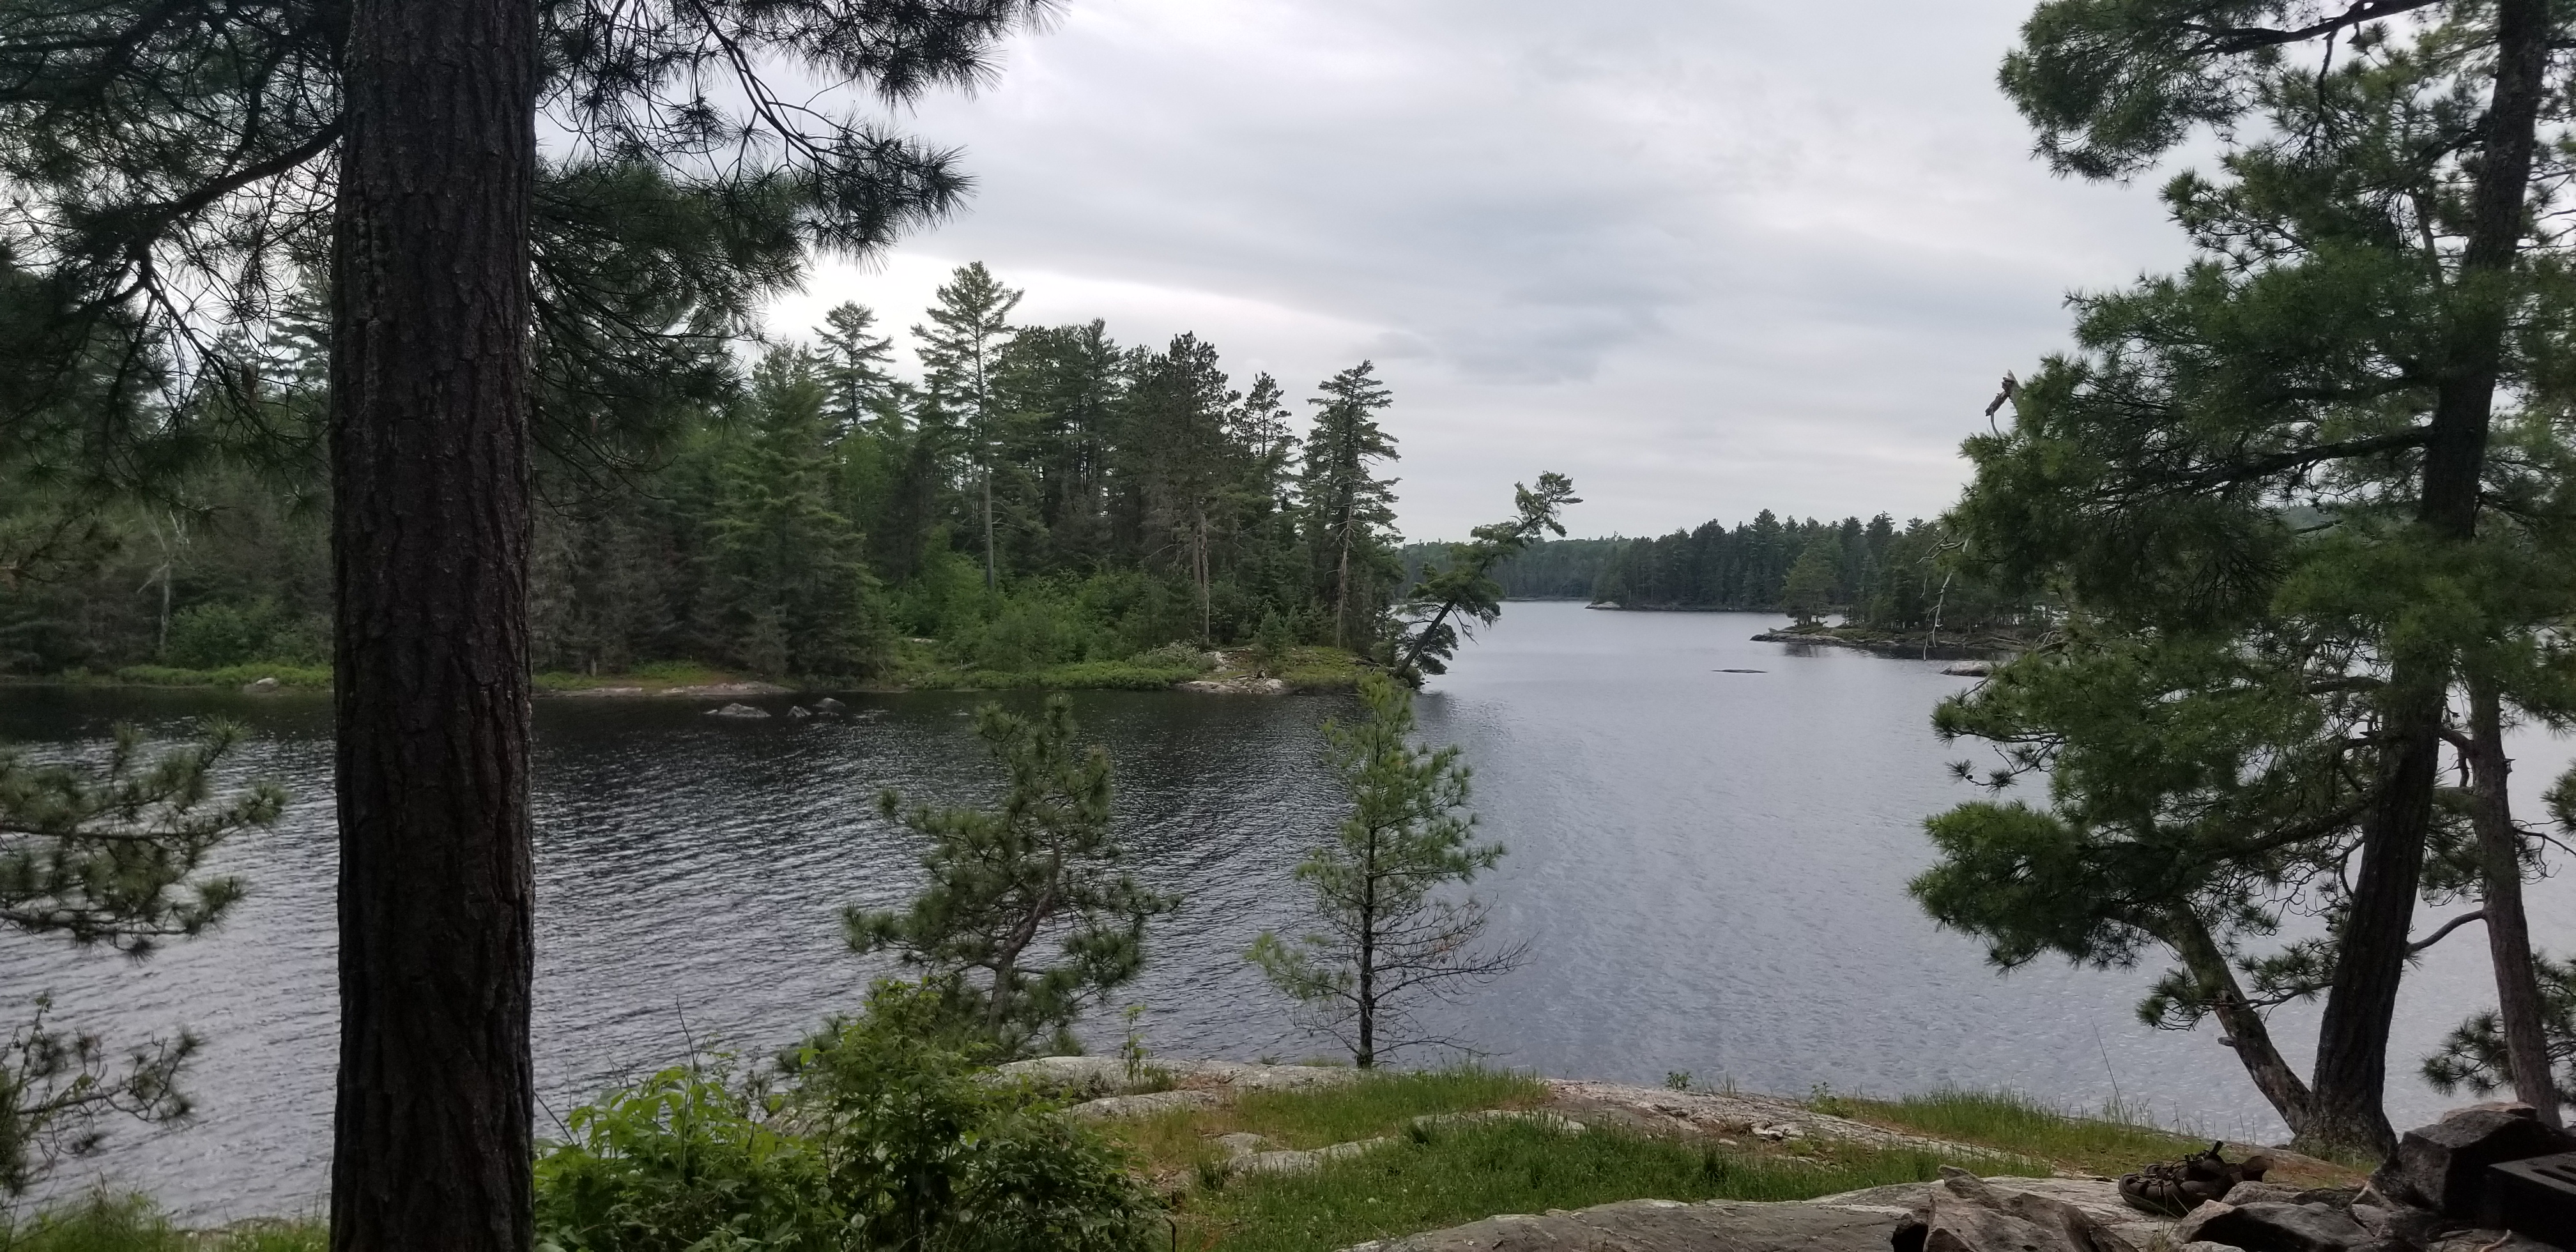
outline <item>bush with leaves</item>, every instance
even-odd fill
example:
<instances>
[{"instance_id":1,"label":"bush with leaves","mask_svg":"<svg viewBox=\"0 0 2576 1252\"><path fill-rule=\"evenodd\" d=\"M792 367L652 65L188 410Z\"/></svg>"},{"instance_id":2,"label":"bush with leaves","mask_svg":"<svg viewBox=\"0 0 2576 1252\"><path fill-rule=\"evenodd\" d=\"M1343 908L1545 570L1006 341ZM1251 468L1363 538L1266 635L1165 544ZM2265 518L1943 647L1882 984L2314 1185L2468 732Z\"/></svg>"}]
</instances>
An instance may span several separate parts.
<instances>
[{"instance_id":1,"label":"bush with leaves","mask_svg":"<svg viewBox=\"0 0 2576 1252\"><path fill-rule=\"evenodd\" d=\"M1023 1088L996 1082L982 1059L990 1050L954 1032L953 985L880 982L864 1014L836 1022L783 1059L783 1084L737 1078L721 1065L668 1070L570 1116L570 1140L547 1149L537 1165L539 1246L561 1252L678 1252L682 1249L893 1250L924 1252L1128 1252L1152 1246L1158 1208L1114 1150Z\"/></svg>"}]
</instances>

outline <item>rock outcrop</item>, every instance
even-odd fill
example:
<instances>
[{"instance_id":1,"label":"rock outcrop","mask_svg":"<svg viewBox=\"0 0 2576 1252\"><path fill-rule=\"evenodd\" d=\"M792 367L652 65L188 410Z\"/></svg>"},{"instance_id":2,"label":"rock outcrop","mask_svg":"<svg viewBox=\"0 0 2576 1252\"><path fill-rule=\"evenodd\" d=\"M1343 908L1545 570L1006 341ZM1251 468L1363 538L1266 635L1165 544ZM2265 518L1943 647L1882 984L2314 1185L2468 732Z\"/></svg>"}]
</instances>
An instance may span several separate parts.
<instances>
[{"instance_id":1,"label":"rock outcrop","mask_svg":"<svg viewBox=\"0 0 2576 1252\"><path fill-rule=\"evenodd\" d=\"M2372 1176L2372 1188L2386 1199L2428 1209L2454 1219L2477 1219L2482 1213L2489 1166L2574 1150L2569 1137L2541 1123L2529 1105L2501 1101L2453 1110L2431 1125L2405 1132L2395 1155Z\"/></svg>"}]
</instances>

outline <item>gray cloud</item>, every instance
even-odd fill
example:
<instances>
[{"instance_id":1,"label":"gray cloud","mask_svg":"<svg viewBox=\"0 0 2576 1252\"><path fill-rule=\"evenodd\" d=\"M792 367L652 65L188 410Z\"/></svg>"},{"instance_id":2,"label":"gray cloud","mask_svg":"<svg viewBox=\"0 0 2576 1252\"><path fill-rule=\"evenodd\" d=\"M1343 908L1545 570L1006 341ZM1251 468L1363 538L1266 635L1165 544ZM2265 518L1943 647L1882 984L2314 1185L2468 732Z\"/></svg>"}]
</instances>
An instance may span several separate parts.
<instances>
[{"instance_id":1,"label":"gray cloud","mask_svg":"<svg viewBox=\"0 0 2576 1252\"><path fill-rule=\"evenodd\" d=\"M1646 533L1770 507L1803 515L1937 512L1964 476L1954 451L2001 373L2064 344L2066 290L2104 287L2176 262L2180 248L2149 192L2056 181L2028 159L2028 132L1993 88L1993 69L2030 0L1793 6L1653 0L1578 6L1527 0L1076 0L1057 29L1022 41L991 91L927 103L904 123L932 140L962 144L981 185L970 212L865 271L829 268L773 317L793 331L842 298L867 301L907 325L947 267L980 258L1030 294L1021 314L1036 321L1105 317L1123 340L1150 342L1189 329L1216 342L1241 377L1265 368L1296 389L1371 355L1396 389L1407 532L1452 535L1508 506L1507 483L1558 468L1584 489L1578 531Z\"/></svg>"}]
</instances>

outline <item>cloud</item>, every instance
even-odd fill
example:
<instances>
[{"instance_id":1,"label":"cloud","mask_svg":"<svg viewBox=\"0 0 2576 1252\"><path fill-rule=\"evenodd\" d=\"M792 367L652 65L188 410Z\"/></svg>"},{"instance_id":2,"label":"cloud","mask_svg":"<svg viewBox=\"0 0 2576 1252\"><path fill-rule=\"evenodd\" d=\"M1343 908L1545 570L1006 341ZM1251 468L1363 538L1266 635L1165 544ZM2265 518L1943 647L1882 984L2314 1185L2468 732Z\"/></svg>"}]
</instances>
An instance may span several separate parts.
<instances>
[{"instance_id":1,"label":"cloud","mask_svg":"<svg viewBox=\"0 0 2576 1252\"><path fill-rule=\"evenodd\" d=\"M1573 475L1588 501L1572 520L1578 531L1644 533L1772 508L1801 515L1937 512L1964 479L1954 451L2001 374L2064 344L2066 290L2103 287L2177 262L2181 248L2149 192L2057 181L2028 158L2028 132L1993 86L1993 71L2029 0L1808 7L1660 0L1581 6L1526 0L1078 0L1056 27L1014 46L998 85L976 96L933 99L900 120L927 139L962 145L980 186L969 212L866 269L831 265L772 315L778 330L809 326L830 303L857 298L907 326L947 268L977 258L1029 293L1020 315L1035 322L1105 318L1121 340L1152 343L1189 329L1216 343L1239 378L1267 369L1295 390L1370 356L1396 389L1407 532L1450 536L1508 507L1508 484L1551 468Z\"/></svg>"}]
</instances>

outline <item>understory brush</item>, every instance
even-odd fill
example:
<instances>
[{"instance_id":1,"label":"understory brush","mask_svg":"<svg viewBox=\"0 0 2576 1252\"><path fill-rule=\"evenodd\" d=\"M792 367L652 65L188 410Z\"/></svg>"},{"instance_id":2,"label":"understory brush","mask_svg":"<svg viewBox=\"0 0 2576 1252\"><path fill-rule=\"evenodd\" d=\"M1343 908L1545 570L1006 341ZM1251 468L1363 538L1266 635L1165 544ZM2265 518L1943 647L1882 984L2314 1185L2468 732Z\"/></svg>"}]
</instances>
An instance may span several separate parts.
<instances>
[{"instance_id":1,"label":"understory brush","mask_svg":"<svg viewBox=\"0 0 2576 1252\"><path fill-rule=\"evenodd\" d=\"M777 1075L738 1076L720 1063L667 1070L571 1114L565 1141L548 1145L537 1162L539 1248L560 1252L671 1252L761 1248L789 1252L894 1249L919 1252L1136 1252L1162 1230L1158 1205L1129 1172L1124 1155L1023 1088L992 1082L974 1054L943 1027L943 1003L922 987L885 982L872 991L867 1013L838 1023L788 1056Z\"/></svg>"}]
</instances>

